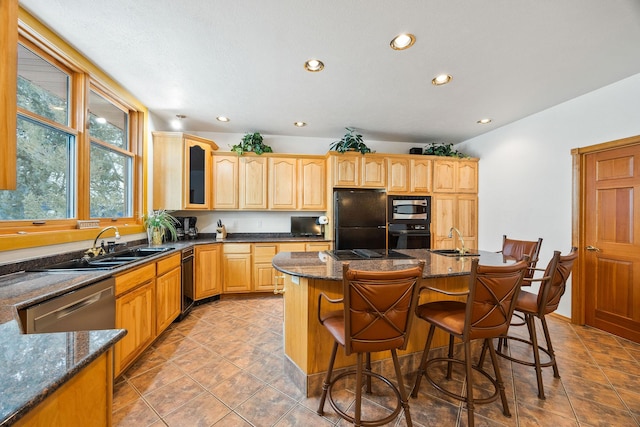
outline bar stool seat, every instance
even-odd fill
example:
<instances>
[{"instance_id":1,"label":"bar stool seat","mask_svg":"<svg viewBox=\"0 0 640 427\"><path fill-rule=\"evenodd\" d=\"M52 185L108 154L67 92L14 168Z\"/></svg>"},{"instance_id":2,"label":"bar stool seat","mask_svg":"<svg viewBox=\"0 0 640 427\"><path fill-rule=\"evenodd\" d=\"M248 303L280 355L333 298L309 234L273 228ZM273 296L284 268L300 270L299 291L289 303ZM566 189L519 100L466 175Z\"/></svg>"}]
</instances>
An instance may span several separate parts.
<instances>
[{"instance_id":1,"label":"bar stool seat","mask_svg":"<svg viewBox=\"0 0 640 427\"><path fill-rule=\"evenodd\" d=\"M412 426L408 400L401 373L396 350L406 348L412 319L417 300L417 291L424 267L424 262L420 262L417 266L404 270L379 272L355 270L351 270L347 263L343 264L343 299L330 299L324 293L319 294L318 311L318 320L334 338L334 342L327 372L323 385L323 390L317 413L323 416L325 403L327 397L331 406L340 417L357 426L377 426L390 423L404 410L407 425ZM371 393L371 379L376 378L391 389L396 398L395 409L386 418L362 420L362 399L363 377L366 377L366 392ZM339 380L350 375L356 375L354 416L350 415L338 405L333 396L333 388ZM371 353L390 350L396 374L397 387L388 379L382 375L371 370ZM332 378L333 368L339 345L344 347L346 356L356 352L357 360L355 368L344 371ZM323 300L333 303L343 303L343 310L335 310L322 313L321 304ZM366 358L366 366L363 370L363 354Z\"/></svg>"}]
</instances>

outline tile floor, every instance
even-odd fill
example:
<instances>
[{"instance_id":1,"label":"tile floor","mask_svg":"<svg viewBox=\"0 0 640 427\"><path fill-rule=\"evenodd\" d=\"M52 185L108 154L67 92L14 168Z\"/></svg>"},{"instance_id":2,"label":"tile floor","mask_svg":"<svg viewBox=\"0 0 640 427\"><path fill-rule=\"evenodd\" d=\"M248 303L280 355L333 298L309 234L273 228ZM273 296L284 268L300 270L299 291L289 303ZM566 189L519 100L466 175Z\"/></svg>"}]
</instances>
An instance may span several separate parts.
<instances>
[{"instance_id":1,"label":"tile floor","mask_svg":"<svg viewBox=\"0 0 640 427\"><path fill-rule=\"evenodd\" d=\"M327 401L324 418L316 414L318 398L307 398L283 375L282 302L280 296L225 299L197 306L186 319L171 326L115 384L113 426L314 426L349 425L335 415ZM544 369L545 400L538 400L534 369L500 359L512 417L504 417L499 401L476 407L476 426L640 426L640 345L591 328L575 326L559 319L549 318L550 328L557 350L561 379L554 379L550 368ZM427 382L423 380L418 398L409 400L414 426L467 426L467 414L463 404L437 393ZM386 399L380 397L366 400L363 413L384 413ZM338 401L348 406L353 402L353 391L345 384L344 390L336 393ZM413 387L414 372L405 372L407 387ZM426 327L422 321L416 321L412 327ZM406 426L402 416L394 425Z\"/></svg>"}]
</instances>

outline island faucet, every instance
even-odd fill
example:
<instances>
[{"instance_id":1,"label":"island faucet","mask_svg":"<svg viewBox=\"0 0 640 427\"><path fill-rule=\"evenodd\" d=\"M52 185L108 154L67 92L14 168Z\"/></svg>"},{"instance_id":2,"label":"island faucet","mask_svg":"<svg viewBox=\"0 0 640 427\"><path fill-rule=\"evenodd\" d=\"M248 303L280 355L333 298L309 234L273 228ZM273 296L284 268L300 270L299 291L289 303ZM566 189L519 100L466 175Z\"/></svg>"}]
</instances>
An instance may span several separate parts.
<instances>
[{"instance_id":1,"label":"island faucet","mask_svg":"<svg viewBox=\"0 0 640 427\"><path fill-rule=\"evenodd\" d=\"M449 231L448 237L451 238L453 237L453 231L455 231L456 232L461 243L461 248L456 248L457 252L458 250L461 255L463 255L468 251L465 247L463 238L460 231L456 228L455 227L451 227Z\"/></svg>"},{"instance_id":2,"label":"island faucet","mask_svg":"<svg viewBox=\"0 0 640 427\"><path fill-rule=\"evenodd\" d=\"M117 227L113 226L109 226L102 229L98 234L94 240L92 247L85 252L85 256L95 257L104 254L105 252L103 247L96 247L99 237L105 232L110 229L115 229L115 239L118 240L120 239L120 234Z\"/></svg>"}]
</instances>

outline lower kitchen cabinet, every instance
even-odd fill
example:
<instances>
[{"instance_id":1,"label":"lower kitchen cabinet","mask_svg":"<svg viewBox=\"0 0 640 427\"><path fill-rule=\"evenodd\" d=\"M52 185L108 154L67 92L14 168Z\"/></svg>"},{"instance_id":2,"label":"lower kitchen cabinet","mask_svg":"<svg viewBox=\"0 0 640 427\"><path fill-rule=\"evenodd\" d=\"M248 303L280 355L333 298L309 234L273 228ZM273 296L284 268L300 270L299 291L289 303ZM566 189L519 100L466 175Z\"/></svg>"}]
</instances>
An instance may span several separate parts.
<instances>
[{"instance_id":1,"label":"lower kitchen cabinet","mask_svg":"<svg viewBox=\"0 0 640 427\"><path fill-rule=\"evenodd\" d=\"M253 246L253 291L274 291L275 275L276 271L272 266L272 260L278 251L278 245L274 243L255 243Z\"/></svg>"},{"instance_id":2,"label":"lower kitchen cabinet","mask_svg":"<svg viewBox=\"0 0 640 427\"><path fill-rule=\"evenodd\" d=\"M195 299L196 301L213 296L221 294L221 275L222 271L221 264L221 260L222 244L207 244L205 245L197 245L195 248Z\"/></svg>"},{"instance_id":3,"label":"lower kitchen cabinet","mask_svg":"<svg viewBox=\"0 0 640 427\"><path fill-rule=\"evenodd\" d=\"M179 316L181 308L181 254L175 254L157 262L156 294L155 297L156 319L156 330L159 333L164 330Z\"/></svg>"},{"instance_id":4,"label":"lower kitchen cabinet","mask_svg":"<svg viewBox=\"0 0 640 427\"><path fill-rule=\"evenodd\" d=\"M248 292L252 291L252 272L251 243L245 244L223 244L223 293Z\"/></svg>"},{"instance_id":5,"label":"lower kitchen cabinet","mask_svg":"<svg viewBox=\"0 0 640 427\"><path fill-rule=\"evenodd\" d=\"M127 335L115 345L115 359L114 366L115 376L120 375L155 338L154 287L156 281L152 278L126 294L116 297L116 328L127 330Z\"/></svg>"},{"instance_id":6,"label":"lower kitchen cabinet","mask_svg":"<svg viewBox=\"0 0 640 427\"><path fill-rule=\"evenodd\" d=\"M113 354L110 350L100 356L38 405L26 415L15 423L16 427L28 426L32 427L65 426L77 426L100 427L111 425L113 393L113 379L112 368Z\"/></svg>"}]
</instances>

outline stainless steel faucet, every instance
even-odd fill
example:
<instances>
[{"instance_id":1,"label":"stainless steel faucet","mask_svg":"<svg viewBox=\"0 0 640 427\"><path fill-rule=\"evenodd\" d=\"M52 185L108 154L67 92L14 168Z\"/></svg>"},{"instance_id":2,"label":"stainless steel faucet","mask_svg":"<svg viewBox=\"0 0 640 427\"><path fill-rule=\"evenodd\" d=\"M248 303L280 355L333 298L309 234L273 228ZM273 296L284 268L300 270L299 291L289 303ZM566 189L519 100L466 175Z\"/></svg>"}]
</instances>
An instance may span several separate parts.
<instances>
[{"instance_id":1,"label":"stainless steel faucet","mask_svg":"<svg viewBox=\"0 0 640 427\"><path fill-rule=\"evenodd\" d=\"M101 255L105 253L103 246L96 247L98 240L103 233L110 229L115 229L115 239L118 240L120 239L120 234L117 227L113 226L109 226L102 229L98 234L94 240L92 247L85 252L85 256L95 257Z\"/></svg>"},{"instance_id":2,"label":"stainless steel faucet","mask_svg":"<svg viewBox=\"0 0 640 427\"><path fill-rule=\"evenodd\" d=\"M457 251L462 255L463 255L468 251L465 247L464 241L460 231L456 228L455 227L451 227L449 231L448 237L453 239L453 231L455 231L456 232L461 243L461 248L456 248Z\"/></svg>"}]
</instances>

